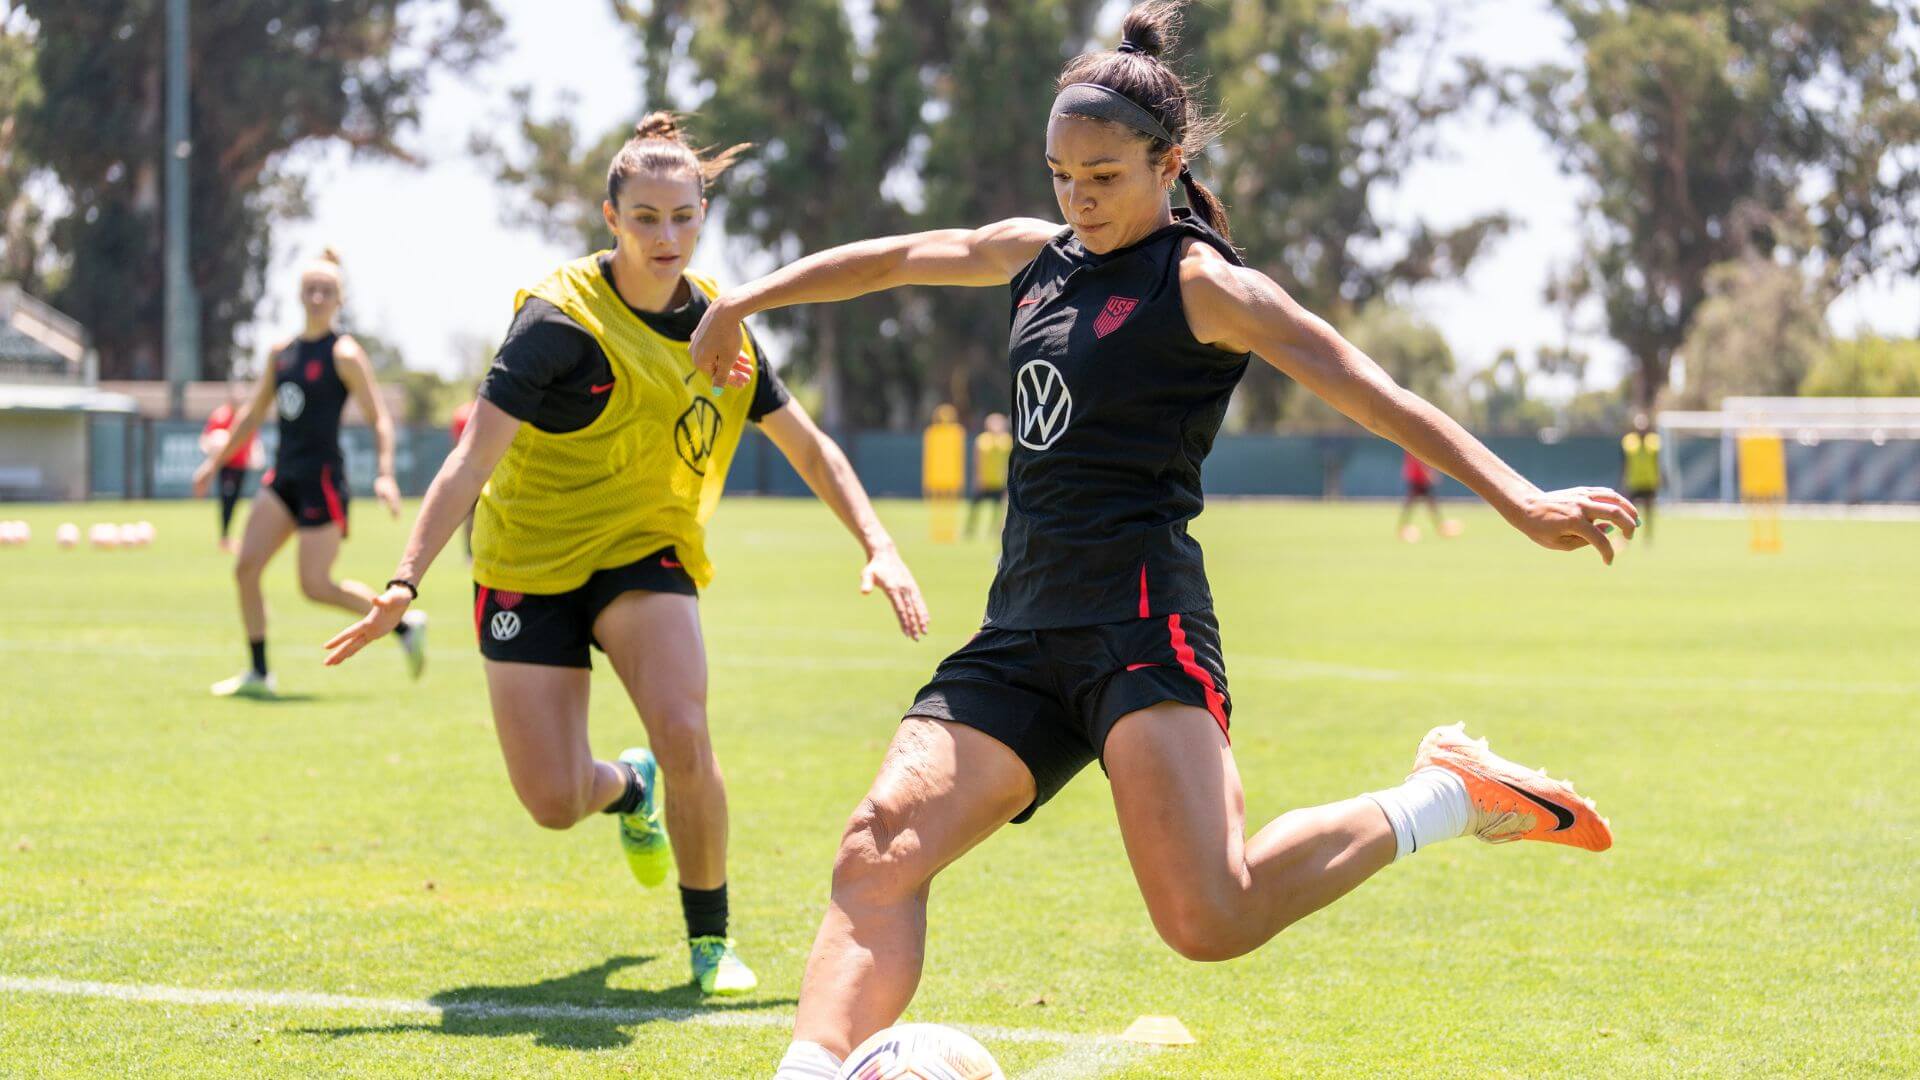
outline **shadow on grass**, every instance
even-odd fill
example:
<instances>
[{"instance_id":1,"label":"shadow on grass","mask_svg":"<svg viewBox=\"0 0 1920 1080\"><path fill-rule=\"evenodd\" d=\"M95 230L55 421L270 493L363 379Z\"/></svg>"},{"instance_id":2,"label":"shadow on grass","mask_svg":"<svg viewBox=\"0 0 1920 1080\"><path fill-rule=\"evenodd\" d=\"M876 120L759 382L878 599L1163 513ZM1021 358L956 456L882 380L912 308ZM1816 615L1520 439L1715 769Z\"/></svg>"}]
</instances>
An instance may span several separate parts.
<instances>
[{"instance_id":1,"label":"shadow on grass","mask_svg":"<svg viewBox=\"0 0 1920 1080\"><path fill-rule=\"evenodd\" d=\"M628 1029L647 1023L683 1021L698 1015L794 1004L792 997L720 1004L704 997L692 983L661 990L614 990L607 985L612 973L652 961L651 955L614 956L600 964L538 982L516 985L472 985L443 990L426 1000L440 1011L436 1022L293 1029L292 1033L344 1038L364 1035L424 1033L457 1036L504 1037L533 1034L537 1046L592 1051L631 1045L634 1037Z\"/></svg>"}]
</instances>

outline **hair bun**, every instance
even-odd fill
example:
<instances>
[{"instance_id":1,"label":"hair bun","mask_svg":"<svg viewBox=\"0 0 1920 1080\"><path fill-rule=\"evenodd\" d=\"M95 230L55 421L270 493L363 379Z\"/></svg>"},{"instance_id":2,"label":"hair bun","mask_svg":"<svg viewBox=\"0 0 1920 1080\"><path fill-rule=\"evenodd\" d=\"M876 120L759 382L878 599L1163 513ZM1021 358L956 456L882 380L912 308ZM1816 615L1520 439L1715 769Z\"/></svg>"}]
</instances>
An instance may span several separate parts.
<instances>
[{"instance_id":1,"label":"hair bun","mask_svg":"<svg viewBox=\"0 0 1920 1080\"><path fill-rule=\"evenodd\" d=\"M1156 58L1164 54L1176 43L1181 22L1181 10L1184 6L1184 0L1155 0L1151 2L1138 4L1129 11L1122 24L1122 51Z\"/></svg>"},{"instance_id":2,"label":"hair bun","mask_svg":"<svg viewBox=\"0 0 1920 1080\"><path fill-rule=\"evenodd\" d=\"M336 249L329 245L322 248L318 258L319 260L333 264L337 267L341 265L342 261L340 256Z\"/></svg>"},{"instance_id":3,"label":"hair bun","mask_svg":"<svg viewBox=\"0 0 1920 1080\"><path fill-rule=\"evenodd\" d=\"M644 117L635 127L635 137L642 139L658 139L679 143L685 142L677 117L669 111L662 110L653 112Z\"/></svg>"}]
</instances>

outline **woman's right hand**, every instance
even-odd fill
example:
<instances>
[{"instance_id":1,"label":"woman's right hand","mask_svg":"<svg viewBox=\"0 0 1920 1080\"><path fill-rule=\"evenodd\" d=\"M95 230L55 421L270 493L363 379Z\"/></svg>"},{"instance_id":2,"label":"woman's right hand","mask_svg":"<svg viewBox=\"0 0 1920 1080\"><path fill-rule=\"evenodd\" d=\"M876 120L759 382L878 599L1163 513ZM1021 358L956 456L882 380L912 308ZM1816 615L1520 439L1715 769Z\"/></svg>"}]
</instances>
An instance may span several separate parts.
<instances>
[{"instance_id":1,"label":"woman's right hand","mask_svg":"<svg viewBox=\"0 0 1920 1080\"><path fill-rule=\"evenodd\" d=\"M192 491L195 498L205 497L209 489L216 467L214 459L210 457L202 462L196 469L192 478Z\"/></svg>"},{"instance_id":2,"label":"woman's right hand","mask_svg":"<svg viewBox=\"0 0 1920 1080\"><path fill-rule=\"evenodd\" d=\"M327 641L323 647L331 650L323 663L327 666L336 666L355 654L367 645L391 632L401 621L413 598L409 590L394 585L373 600L372 607L364 617Z\"/></svg>"},{"instance_id":3,"label":"woman's right hand","mask_svg":"<svg viewBox=\"0 0 1920 1080\"><path fill-rule=\"evenodd\" d=\"M710 303L689 343L690 358L695 368L707 375L715 388L746 386L754 374L754 365L741 346L743 340L742 317L728 301L727 293L722 293Z\"/></svg>"}]
</instances>

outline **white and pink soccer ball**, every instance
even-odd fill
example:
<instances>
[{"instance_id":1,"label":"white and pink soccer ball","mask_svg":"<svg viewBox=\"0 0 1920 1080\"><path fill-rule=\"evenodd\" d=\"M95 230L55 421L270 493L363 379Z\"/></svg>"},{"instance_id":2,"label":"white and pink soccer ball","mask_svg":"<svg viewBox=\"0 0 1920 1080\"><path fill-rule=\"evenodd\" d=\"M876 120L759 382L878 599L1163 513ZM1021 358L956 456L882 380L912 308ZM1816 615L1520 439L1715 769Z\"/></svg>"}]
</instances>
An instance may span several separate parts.
<instances>
[{"instance_id":1,"label":"white and pink soccer ball","mask_svg":"<svg viewBox=\"0 0 1920 1080\"><path fill-rule=\"evenodd\" d=\"M57 529L55 534L56 544L63 549L73 549L80 543L81 535L78 525L70 522L61 524Z\"/></svg>"},{"instance_id":2,"label":"white and pink soccer ball","mask_svg":"<svg viewBox=\"0 0 1920 1080\"><path fill-rule=\"evenodd\" d=\"M89 527L88 538L89 542L95 549L108 550L117 549L120 545L120 531L117 525L109 523L97 523Z\"/></svg>"},{"instance_id":3,"label":"white and pink soccer ball","mask_svg":"<svg viewBox=\"0 0 1920 1080\"><path fill-rule=\"evenodd\" d=\"M31 532L30 527L26 522L15 520L0 521L0 546L14 546L27 543L30 539Z\"/></svg>"},{"instance_id":4,"label":"white and pink soccer ball","mask_svg":"<svg viewBox=\"0 0 1920 1080\"><path fill-rule=\"evenodd\" d=\"M835 1080L1005 1080L1005 1075L988 1051L973 1038L953 1028L931 1023L899 1024L875 1033L849 1054Z\"/></svg>"}]
</instances>

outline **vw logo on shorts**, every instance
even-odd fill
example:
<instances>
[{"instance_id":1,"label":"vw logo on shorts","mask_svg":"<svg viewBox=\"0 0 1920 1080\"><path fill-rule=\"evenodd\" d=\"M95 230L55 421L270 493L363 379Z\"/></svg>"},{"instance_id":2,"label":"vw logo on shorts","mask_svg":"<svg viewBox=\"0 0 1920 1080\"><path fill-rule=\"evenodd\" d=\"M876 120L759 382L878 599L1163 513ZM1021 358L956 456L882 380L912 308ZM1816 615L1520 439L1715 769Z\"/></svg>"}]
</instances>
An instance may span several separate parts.
<instances>
[{"instance_id":1,"label":"vw logo on shorts","mask_svg":"<svg viewBox=\"0 0 1920 1080\"><path fill-rule=\"evenodd\" d=\"M491 636L497 641L508 641L517 636L521 628L521 621L518 615L511 611L498 611L490 619Z\"/></svg>"},{"instance_id":2,"label":"vw logo on shorts","mask_svg":"<svg viewBox=\"0 0 1920 1080\"><path fill-rule=\"evenodd\" d=\"M280 385L276 396L281 420L297 420L304 411L305 401L304 391L297 383L288 382Z\"/></svg>"},{"instance_id":3,"label":"vw logo on shorts","mask_svg":"<svg viewBox=\"0 0 1920 1080\"><path fill-rule=\"evenodd\" d=\"M1017 434L1021 445L1033 450L1047 450L1068 427L1072 410L1072 399L1064 378L1056 367L1048 361L1035 359L1029 362L1020 369L1016 377Z\"/></svg>"}]
</instances>

